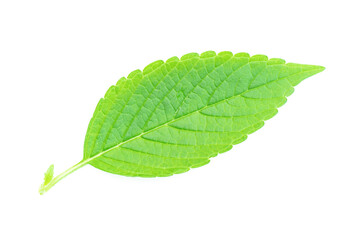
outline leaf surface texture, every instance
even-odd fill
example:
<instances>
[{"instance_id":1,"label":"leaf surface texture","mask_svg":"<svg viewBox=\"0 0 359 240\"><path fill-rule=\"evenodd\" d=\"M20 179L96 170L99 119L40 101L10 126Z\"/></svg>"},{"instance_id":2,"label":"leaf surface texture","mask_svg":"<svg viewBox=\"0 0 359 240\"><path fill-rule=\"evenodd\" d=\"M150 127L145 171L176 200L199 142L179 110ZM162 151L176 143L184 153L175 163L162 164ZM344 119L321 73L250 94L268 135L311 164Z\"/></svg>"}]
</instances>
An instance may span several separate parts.
<instances>
[{"instance_id":1,"label":"leaf surface texture","mask_svg":"<svg viewBox=\"0 0 359 240\"><path fill-rule=\"evenodd\" d=\"M232 146L245 140L249 134L264 126L264 121L269 119L277 113L277 108L286 103L286 97L293 93L293 87L306 78L324 70L321 66L288 63L278 58L269 59L263 55L255 55L251 57L246 53L240 53L233 55L230 51L217 54L211 50L202 54L192 53L184 55L181 59L174 57L165 61L156 61L149 65L142 71L135 70L125 78L121 78L116 85L111 87L98 104L89 125L85 140L83 161L97 168L108 172L127 176L158 177L168 176L207 164L211 158L232 148Z\"/></svg>"}]
</instances>

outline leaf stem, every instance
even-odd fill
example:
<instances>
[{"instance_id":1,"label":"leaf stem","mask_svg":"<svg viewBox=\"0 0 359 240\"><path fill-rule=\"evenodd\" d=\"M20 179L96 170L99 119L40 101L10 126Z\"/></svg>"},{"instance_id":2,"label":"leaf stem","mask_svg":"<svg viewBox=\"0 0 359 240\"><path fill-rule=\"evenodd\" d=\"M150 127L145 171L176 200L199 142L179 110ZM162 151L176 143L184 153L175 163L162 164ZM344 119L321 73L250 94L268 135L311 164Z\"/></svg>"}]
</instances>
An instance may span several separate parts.
<instances>
[{"instance_id":1,"label":"leaf stem","mask_svg":"<svg viewBox=\"0 0 359 240\"><path fill-rule=\"evenodd\" d=\"M58 182L64 178L68 175L80 168L87 164L89 162L85 161L80 161L80 162L74 165L62 173L56 176L55 178L51 179L51 181L46 184L46 182L40 186L39 193L42 195L50 189Z\"/></svg>"}]
</instances>

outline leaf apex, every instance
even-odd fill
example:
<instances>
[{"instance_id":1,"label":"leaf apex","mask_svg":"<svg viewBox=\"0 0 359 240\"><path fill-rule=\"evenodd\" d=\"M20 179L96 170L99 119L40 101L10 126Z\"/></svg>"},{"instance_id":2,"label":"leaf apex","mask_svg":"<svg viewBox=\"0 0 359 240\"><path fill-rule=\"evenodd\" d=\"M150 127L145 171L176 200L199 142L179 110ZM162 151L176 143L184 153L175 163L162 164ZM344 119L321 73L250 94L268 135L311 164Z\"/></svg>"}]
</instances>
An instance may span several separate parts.
<instances>
[{"instance_id":1,"label":"leaf apex","mask_svg":"<svg viewBox=\"0 0 359 240\"><path fill-rule=\"evenodd\" d=\"M306 70L310 70L316 73L318 73L324 71L326 68L324 66L316 65L303 65Z\"/></svg>"},{"instance_id":2,"label":"leaf apex","mask_svg":"<svg viewBox=\"0 0 359 240\"><path fill-rule=\"evenodd\" d=\"M324 66L316 65L308 65L308 70L311 70L313 72L313 76L314 75L323 71L326 69Z\"/></svg>"},{"instance_id":3,"label":"leaf apex","mask_svg":"<svg viewBox=\"0 0 359 240\"><path fill-rule=\"evenodd\" d=\"M297 85L302 81L307 78L319 73L325 70L325 67L318 65L299 64L291 63L287 63L289 64L285 64L290 68L290 72L295 75L293 75L288 78L292 85L292 86L296 86Z\"/></svg>"},{"instance_id":4,"label":"leaf apex","mask_svg":"<svg viewBox=\"0 0 359 240\"><path fill-rule=\"evenodd\" d=\"M325 70L326 68L323 66L321 66L317 65L317 66L319 70L319 72L321 72Z\"/></svg>"}]
</instances>

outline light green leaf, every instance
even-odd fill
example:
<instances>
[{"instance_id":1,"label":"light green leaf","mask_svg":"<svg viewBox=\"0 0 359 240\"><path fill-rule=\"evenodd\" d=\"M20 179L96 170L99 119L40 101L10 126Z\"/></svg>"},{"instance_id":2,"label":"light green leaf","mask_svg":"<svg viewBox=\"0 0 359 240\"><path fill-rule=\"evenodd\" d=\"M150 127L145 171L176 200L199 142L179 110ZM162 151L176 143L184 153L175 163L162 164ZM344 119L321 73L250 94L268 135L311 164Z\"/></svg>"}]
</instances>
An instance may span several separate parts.
<instances>
[{"instance_id":1,"label":"light green leaf","mask_svg":"<svg viewBox=\"0 0 359 240\"><path fill-rule=\"evenodd\" d=\"M44 181L42 185L41 185L39 190L40 194L42 194L46 191L44 189L45 187L45 186L49 184L53 178L54 172L54 165L52 164L47 170L44 175Z\"/></svg>"},{"instance_id":2,"label":"light green leaf","mask_svg":"<svg viewBox=\"0 0 359 240\"><path fill-rule=\"evenodd\" d=\"M230 51L217 54L211 50L200 54L194 53L186 54L180 59L173 57L164 62L160 61L153 62L142 71L138 70L134 71L125 78L121 78L116 85L111 87L98 104L89 125L85 140L83 160L51 181L46 183L42 191L46 191L68 174L87 164L108 172L125 176L162 177L185 172L192 168L202 166L208 163L210 159L220 153L230 150L232 146L245 140L249 134L264 126L264 121L269 119L277 113L277 108L286 103L286 97L293 93L293 87L306 78L325 70L320 66L287 63L283 60L277 58L269 59L263 55L249 56L246 52L233 55Z\"/></svg>"}]
</instances>

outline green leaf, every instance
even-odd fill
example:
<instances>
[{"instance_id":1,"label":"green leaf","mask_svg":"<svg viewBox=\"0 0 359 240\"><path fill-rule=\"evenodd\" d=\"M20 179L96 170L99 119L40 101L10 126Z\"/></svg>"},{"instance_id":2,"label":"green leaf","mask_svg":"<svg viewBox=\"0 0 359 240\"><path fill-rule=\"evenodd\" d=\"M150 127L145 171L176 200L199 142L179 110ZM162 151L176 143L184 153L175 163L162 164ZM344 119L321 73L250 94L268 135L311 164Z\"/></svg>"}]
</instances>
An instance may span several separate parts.
<instances>
[{"instance_id":1,"label":"green leaf","mask_svg":"<svg viewBox=\"0 0 359 240\"><path fill-rule=\"evenodd\" d=\"M44 189L45 187L45 186L49 184L53 178L54 172L54 165L52 164L47 170L44 175L44 181L42 185L41 185L39 190L40 194L42 194L46 191Z\"/></svg>"},{"instance_id":2,"label":"green leaf","mask_svg":"<svg viewBox=\"0 0 359 240\"><path fill-rule=\"evenodd\" d=\"M192 168L203 166L219 153L230 150L232 146L245 140L249 134L264 126L264 121L269 119L277 113L277 108L286 103L286 98L294 92L293 87L306 78L325 70L321 66L286 63L281 59L275 58L269 59L263 55L255 55L251 57L246 53L240 53L233 55L230 51L217 54L211 50L200 54L194 53L186 54L180 59L173 57L164 62L160 61L153 62L142 71L136 70L129 74L127 78L121 78L116 85L111 87L99 102L89 125L85 140L83 160L50 182L45 184L45 192L66 175L87 164L107 172L128 176L153 177L162 177L185 172Z\"/></svg>"}]
</instances>

